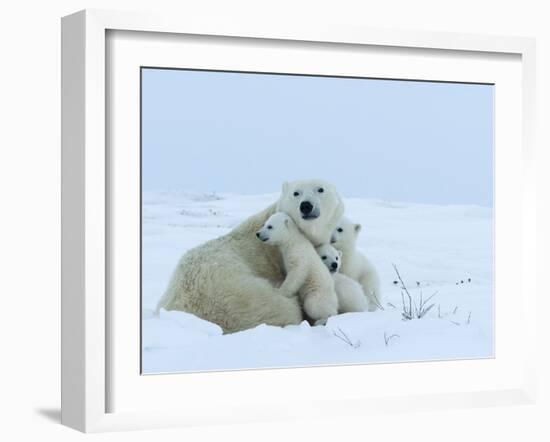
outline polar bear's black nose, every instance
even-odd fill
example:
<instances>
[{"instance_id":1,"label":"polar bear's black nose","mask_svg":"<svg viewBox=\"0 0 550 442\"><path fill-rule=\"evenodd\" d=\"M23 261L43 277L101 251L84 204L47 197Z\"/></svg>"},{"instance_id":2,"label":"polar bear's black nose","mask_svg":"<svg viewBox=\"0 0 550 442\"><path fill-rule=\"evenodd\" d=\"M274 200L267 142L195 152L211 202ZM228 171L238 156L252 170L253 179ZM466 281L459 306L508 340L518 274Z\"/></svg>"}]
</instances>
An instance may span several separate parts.
<instances>
[{"instance_id":1,"label":"polar bear's black nose","mask_svg":"<svg viewBox=\"0 0 550 442\"><path fill-rule=\"evenodd\" d=\"M338 265L336 262L332 262L331 264L331 268L334 270L336 270Z\"/></svg>"},{"instance_id":2,"label":"polar bear's black nose","mask_svg":"<svg viewBox=\"0 0 550 442\"><path fill-rule=\"evenodd\" d=\"M301 213L305 215L309 215L312 211L313 209L313 205L308 201L303 201L300 205L300 209Z\"/></svg>"}]
</instances>

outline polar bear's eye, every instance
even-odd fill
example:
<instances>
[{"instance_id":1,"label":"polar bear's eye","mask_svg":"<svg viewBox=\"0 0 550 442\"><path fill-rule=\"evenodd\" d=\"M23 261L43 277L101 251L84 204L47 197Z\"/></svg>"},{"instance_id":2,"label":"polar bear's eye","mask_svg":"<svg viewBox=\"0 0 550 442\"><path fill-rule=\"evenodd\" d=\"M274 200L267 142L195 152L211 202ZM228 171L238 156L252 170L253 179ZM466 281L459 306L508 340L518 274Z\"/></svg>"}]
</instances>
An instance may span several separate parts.
<instances>
[{"instance_id":1,"label":"polar bear's eye","mask_svg":"<svg viewBox=\"0 0 550 442\"><path fill-rule=\"evenodd\" d=\"M324 188L320 187L318 190L319 193L323 193L324 192Z\"/></svg>"},{"instance_id":2,"label":"polar bear's eye","mask_svg":"<svg viewBox=\"0 0 550 442\"><path fill-rule=\"evenodd\" d=\"M322 259L325 260L327 259L327 256L322 256Z\"/></svg>"},{"instance_id":3,"label":"polar bear's eye","mask_svg":"<svg viewBox=\"0 0 550 442\"><path fill-rule=\"evenodd\" d=\"M334 258L336 259L337 262L339 259L339 257Z\"/></svg>"},{"instance_id":4,"label":"polar bear's eye","mask_svg":"<svg viewBox=\"0 0 550 442\"><path fill-rule=\"evenodd\" d=\"M343 229L341 228L337 228L337 231L341 233L342 231L343 233Z\"/></svg>"},{"instance_id":5,"label":"polar bear's eye","mask_svg":"<svg viewBox=\"0 0 550 442\"><path fill-rule=\"evenodd\" d=\"M297 191L296 191L292 194L296 197L300 195L301 194Z\"/></svg>"},{"instance_id":6,"label":"polar bear's eye","mask_svg":"<svg viewBox=\"0 0 550 442\"><path fill-rule=\"evenodd\" d=\"M267 229L272 229L272 227L273 226L269 225L268 224Z\"/></svg>"}]
</instances>

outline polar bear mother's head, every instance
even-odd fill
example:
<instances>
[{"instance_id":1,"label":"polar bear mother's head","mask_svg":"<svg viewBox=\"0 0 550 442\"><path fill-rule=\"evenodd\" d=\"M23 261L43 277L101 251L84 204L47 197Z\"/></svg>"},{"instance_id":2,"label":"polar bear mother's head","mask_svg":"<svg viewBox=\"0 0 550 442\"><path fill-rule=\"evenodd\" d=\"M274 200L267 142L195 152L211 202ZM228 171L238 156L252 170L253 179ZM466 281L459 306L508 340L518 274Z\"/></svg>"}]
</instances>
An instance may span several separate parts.
<instances>
[{"instance_id":1,"label":"polar bear mother's head","mask_svg":"<svg viewBox=\"0 0 550 442\"><path fill-rule=\"evenodd\" d=\"M277 210L287 213L293 220L304 235L316 246L329 242L331 234L344 212L344 205L334 186L326 180L302 180L283 183L282 193L277 204Z\"/></svg>"}]
</instances>

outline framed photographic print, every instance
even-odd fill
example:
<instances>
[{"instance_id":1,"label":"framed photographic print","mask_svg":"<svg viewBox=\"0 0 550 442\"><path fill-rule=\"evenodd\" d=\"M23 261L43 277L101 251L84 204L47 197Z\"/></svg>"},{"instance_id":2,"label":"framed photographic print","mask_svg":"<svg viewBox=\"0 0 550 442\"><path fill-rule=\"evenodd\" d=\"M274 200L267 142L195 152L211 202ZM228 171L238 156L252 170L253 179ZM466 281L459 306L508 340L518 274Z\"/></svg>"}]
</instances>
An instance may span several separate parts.
<instances>
[{"instance_id":1,"label":"framed photographic print","mask_svg":"<svg viewBox=\"0 0 550 442\"><path fill-rule=\"evenodd\" d=\"M330 364L493 357L493 122L494 84L481 84L197 70L141 67L141 198L142 373L304 366ZM260 261L262 256L282 261L274 267ZM315 281L315 289L308 289L308 272ZM324 177L320 179L299 179L305 174ZM194 272L205 272L204 280ZM286 213L290 220L275 213Z\"/></svg>"},{"instance_id":2,"label":"framed photographic print","mask_svg":"<svg viewBox=\"0 0 550 442\"><path fill-rule=\"evenodd\" d=\"M298 28L234 22L221 25L205 21L102 11L85 11L63 18L63 232L62 423L84 431L278 419L293 416L324 416L338 414L362 414L377 410L495 405L531 402L534 392L533 358L534 262L533 142L534 44L531 39L311 26Z\"/></svg>"}]
</instances>

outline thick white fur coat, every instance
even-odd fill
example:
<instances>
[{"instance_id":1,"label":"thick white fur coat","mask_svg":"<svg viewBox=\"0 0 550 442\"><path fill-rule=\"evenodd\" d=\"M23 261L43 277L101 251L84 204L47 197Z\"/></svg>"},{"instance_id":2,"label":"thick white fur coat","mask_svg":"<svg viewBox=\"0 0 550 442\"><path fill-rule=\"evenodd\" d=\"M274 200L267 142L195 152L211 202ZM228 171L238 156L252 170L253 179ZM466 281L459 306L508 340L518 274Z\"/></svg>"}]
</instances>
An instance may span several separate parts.
<instances>
[{"instance_id":1,"label":"thick white fur coat","mask_svg":"<svg viewBox=\"0 0 550 442\"><path fill-rule=\"evenodd\" d=\"M179 310L184 311L221 326L224 332L234 332L254 327L262 323L280 326L301 323L303 316L298 299L281 296L278 290L286 276L281 255L278 249L258 241L255 234L270 216L277 210L287 213L294 221L302 233L314 243L318 244L329 241L331 234L344 211L344 206L333 185L322 180L285 182L280 199L277 203L250 217L226 235L209 241L190 250L182 256L176 267L166 290L156 309ZM311 220L302 219L299 212L300 203L309 198L319 213L318 218ZM325 192L319 193L321 187Z\"/></svg>"},{"instance_id":2,"label":"thick white fur coat","mask_svg":"<svg viewBox=\"0 0 550 442\"><path fill-rule=\"evenodd\" d=\"M290 216L283 212L277 212L269 218L257 234L259 239L278 248L281 253L286 273L286 277L279 290L282 296L292 297L298 295L305 313L310 320L317 324L324 324L328 318L338 313L338 303L334 287L334 281L327 268L318 256L316 251L312 244L299 230Z\"/></svg>"},{"instance_id":3,"label":"thick white fur coat","mask_svg":"<svg viewBox=\"0 0 550 442\"><path fill-rule=\"evenodd\" d=\"M356 224L346 218L342 218L339 223L331 238L331 244L338 250L342 252L342 262L340 268L340 272L358 282L362 287L365 295L368 301L368 311L376 311L382 303L382 295L380 287L380 279L375 267L356 247L356 241L361 228L361 224Z\"/></svg>"},{"instance_id":4,"label":"thick white fur coat","mask_svg":"<svg viewBox=\"0 0 550 442\"><path fill-rule=\"evenodd\" d=\"M368 310L368 301L360 284L351 278L339 272L342 264L342 253L329 244L325 244L316 248L316 252L324 265L331 272L334 283L334 288L337 296L338 306L338 313L363 312Z\"/></svg>"}]
</instances>

